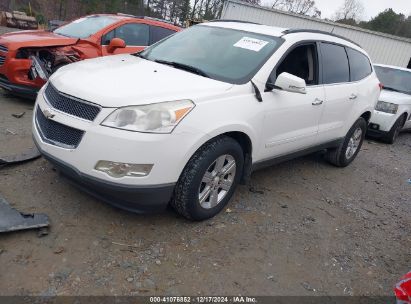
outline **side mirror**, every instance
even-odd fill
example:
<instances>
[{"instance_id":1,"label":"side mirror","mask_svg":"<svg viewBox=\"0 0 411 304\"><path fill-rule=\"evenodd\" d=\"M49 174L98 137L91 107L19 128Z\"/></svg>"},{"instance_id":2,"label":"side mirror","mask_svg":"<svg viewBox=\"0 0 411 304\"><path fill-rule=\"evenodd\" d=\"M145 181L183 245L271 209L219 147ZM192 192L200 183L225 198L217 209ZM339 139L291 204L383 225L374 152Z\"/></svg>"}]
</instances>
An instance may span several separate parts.
<instances>
[{"instance_id":1,"label":"side mirror","mask_svg":"<svg viewBox=\"0 0 411 304\"><path fill-rule=\"evenodd\" d=\"M301 78L286 72L283 72L278 76L274 85L272 84L267 84L267 88L270 89L275 89L273 88L281 89L285 91L298 93L302 94L306 94L306 84L305 80Z\"/></svg>"},{"instance_id":2,"label":"side mirror","mask_svg":"<svg viewBox=\"0 0 411 304\"><path fill-rule=\"evenodd\" d=\"M119 38L113 38L110 42L108 46L107 50L109 53L113 53L117 48L125 48L126 46L126 45L125 41Z\"/></svg>"}]
</instances>

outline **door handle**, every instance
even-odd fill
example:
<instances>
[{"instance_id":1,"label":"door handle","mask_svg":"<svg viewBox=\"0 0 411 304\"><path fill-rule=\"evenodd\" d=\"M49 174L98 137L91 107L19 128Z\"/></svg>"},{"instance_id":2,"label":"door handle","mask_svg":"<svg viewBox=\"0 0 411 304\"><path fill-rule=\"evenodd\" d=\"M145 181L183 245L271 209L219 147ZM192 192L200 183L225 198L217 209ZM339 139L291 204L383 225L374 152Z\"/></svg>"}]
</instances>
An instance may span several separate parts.
<instances>
[{"instance_id":1,"label":"door handle","mask_svg":"<svg viewBox=\"0 0 411 304\"><path fill-rule=\"evenodd\" d=\"M312 105L321 105L324 101L320 99L316 98L314 102L312 102Z\"/></svg>"},{"instance_id":2,"label":"door handle","mask_svg":"<svg viewBox=\"0 0 411 304\"><path fill-rule=\"evenodd\" d=\"M355 94L350 94L352 95L348 98L351 100L355 100L357 97L357 95Z\"/></svg>"}]
</instances>

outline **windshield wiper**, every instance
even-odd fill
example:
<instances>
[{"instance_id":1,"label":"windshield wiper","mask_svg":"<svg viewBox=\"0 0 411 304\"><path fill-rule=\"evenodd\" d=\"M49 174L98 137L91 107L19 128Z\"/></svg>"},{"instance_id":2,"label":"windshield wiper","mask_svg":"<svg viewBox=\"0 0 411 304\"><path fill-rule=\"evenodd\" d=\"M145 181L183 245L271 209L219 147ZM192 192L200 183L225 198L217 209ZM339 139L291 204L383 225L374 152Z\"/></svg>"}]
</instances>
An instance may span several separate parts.
<instances>
[{"instance_id":1,"label":"windshield wiper","mask_svg":"<svg viewBox=\"0 0 411 304\"><path fill-rule=\"evenodd\" d=\"M158 63L163 64L169 65L178 69L184 70L204 77L210 78L210 76L205 72L193 66L188 65L181 63L157 59L155 60L154 61Z\"/></svg>"},{"instance_id":2,"label":"windshield wiper","mask_svg":"<svg viewBox=\"0 0 411 304\"><path fill-rule=\"evenodd\" d=\"M130 54L130 55L141 58L146 59L148 59L142 54L140 53L142 52L136 52L138 53L134 53Z\"/></svg>"},{"instance_id":3,"label":"windshield wiper","mask_svg":"<svg viewBox=\"0 0 411 304\"><path fill-rule=\"evenodd\" d=\"M52 33L66 37L71 38L76 38L78 37L74 37L66 34L58 33L57 33L53 31L51 31Z\"/></svg>"},{"instance_id":4,"label":"windshield wiper","mask_svg":"<svg viewBox=\"0 0 411 304\"><path fill-rule=\"evenodd\" d=\"M383 86L383 89L397 92L402 92L399 90L391 87Z\"/></svg>"}]
</instances>

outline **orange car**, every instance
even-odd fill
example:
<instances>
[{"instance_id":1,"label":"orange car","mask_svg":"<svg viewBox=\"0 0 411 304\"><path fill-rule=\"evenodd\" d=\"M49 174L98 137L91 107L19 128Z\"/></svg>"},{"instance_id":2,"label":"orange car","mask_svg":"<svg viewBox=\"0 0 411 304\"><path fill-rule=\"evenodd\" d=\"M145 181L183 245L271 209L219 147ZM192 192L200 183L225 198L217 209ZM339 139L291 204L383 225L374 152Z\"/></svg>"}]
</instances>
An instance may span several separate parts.
<instances>
[{"instance_id":1,"label":"orange car","mask_svg":"<svg viewBox=\"0 0 411 304\"><path fill-rule=\"evenodd\" d=\"M80 60L102 56L124 53L131 53L139 51L152 44L182 29L164 21L152 18L119 14L115 15L109 14L98 14L77 19L58 28L53 31L24 31L8 33L0 36L0 86L14 94L35 99L37 92L47 80L48 76L62 66Z\"/></svg>"}]
</instances>

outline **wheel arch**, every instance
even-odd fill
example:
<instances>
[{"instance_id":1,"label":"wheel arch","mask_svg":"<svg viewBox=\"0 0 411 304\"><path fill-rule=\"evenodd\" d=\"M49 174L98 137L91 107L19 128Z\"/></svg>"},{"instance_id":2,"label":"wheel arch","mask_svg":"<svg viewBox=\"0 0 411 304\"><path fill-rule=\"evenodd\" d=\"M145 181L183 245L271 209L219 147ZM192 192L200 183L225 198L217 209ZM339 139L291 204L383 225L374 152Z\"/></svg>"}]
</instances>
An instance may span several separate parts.
<instances>
[{"instance_id":1,"label":"wheel arch","mask_svg":"<svg viewBox=\"0 0 411 304\"><path fill-rule=\"evenodd\" d=\"M404 117L404 119L403 123L401 127L404 127L405 123L406 123L408 118L409 118L409 113L406 111L402 113L400 117Z\"/></svg>"},{"instance_id":2,"label":"wheel arch","mask_svg":"<svg viewBox=\"0 0 411 304\"><path fill-rule=\"evenodd\" d=\"M200 148L208 142L213 140L221 136L225 136L230 137L237 141L240 145L243 150L244 154L244 166L241 177L240 182L241 184L245 184L249 179L251 174L252 162L252 157L255 145L252 134L243 128L225 128L220 130L216 130L210 134L209 133L202 137L197 142L184 158L185 162L180 173L180 177L186 166L191 158L195 155Z\"/></svg>"},{"instance_id":3,"label":"wheel arch","mask_svg":"<svg viewBox=\"0 0 411 304\"><path fill-rule=\"evenodd\" d=\"M238 142L242 148L244 155L244 165L240 181L241 184L246 184L250 178L251 174L252 166L252 157L253 147L251 139L246 133L237 131L233 131L231 132L227 132L220 135L223 136L227 136L232 138Z\"/></svg>"},{"instance_id":4,"label":"wheel arch","mask_svg":"<svg viewBox=\"0 0 411 304\"><path fill-rule=\"evenodd\" d=\"M365 119L367 123L367 125L370 121L372 113L371 112L371 111L366 111L364 112L359 116Z\"/></svg>"}]
</instances>

